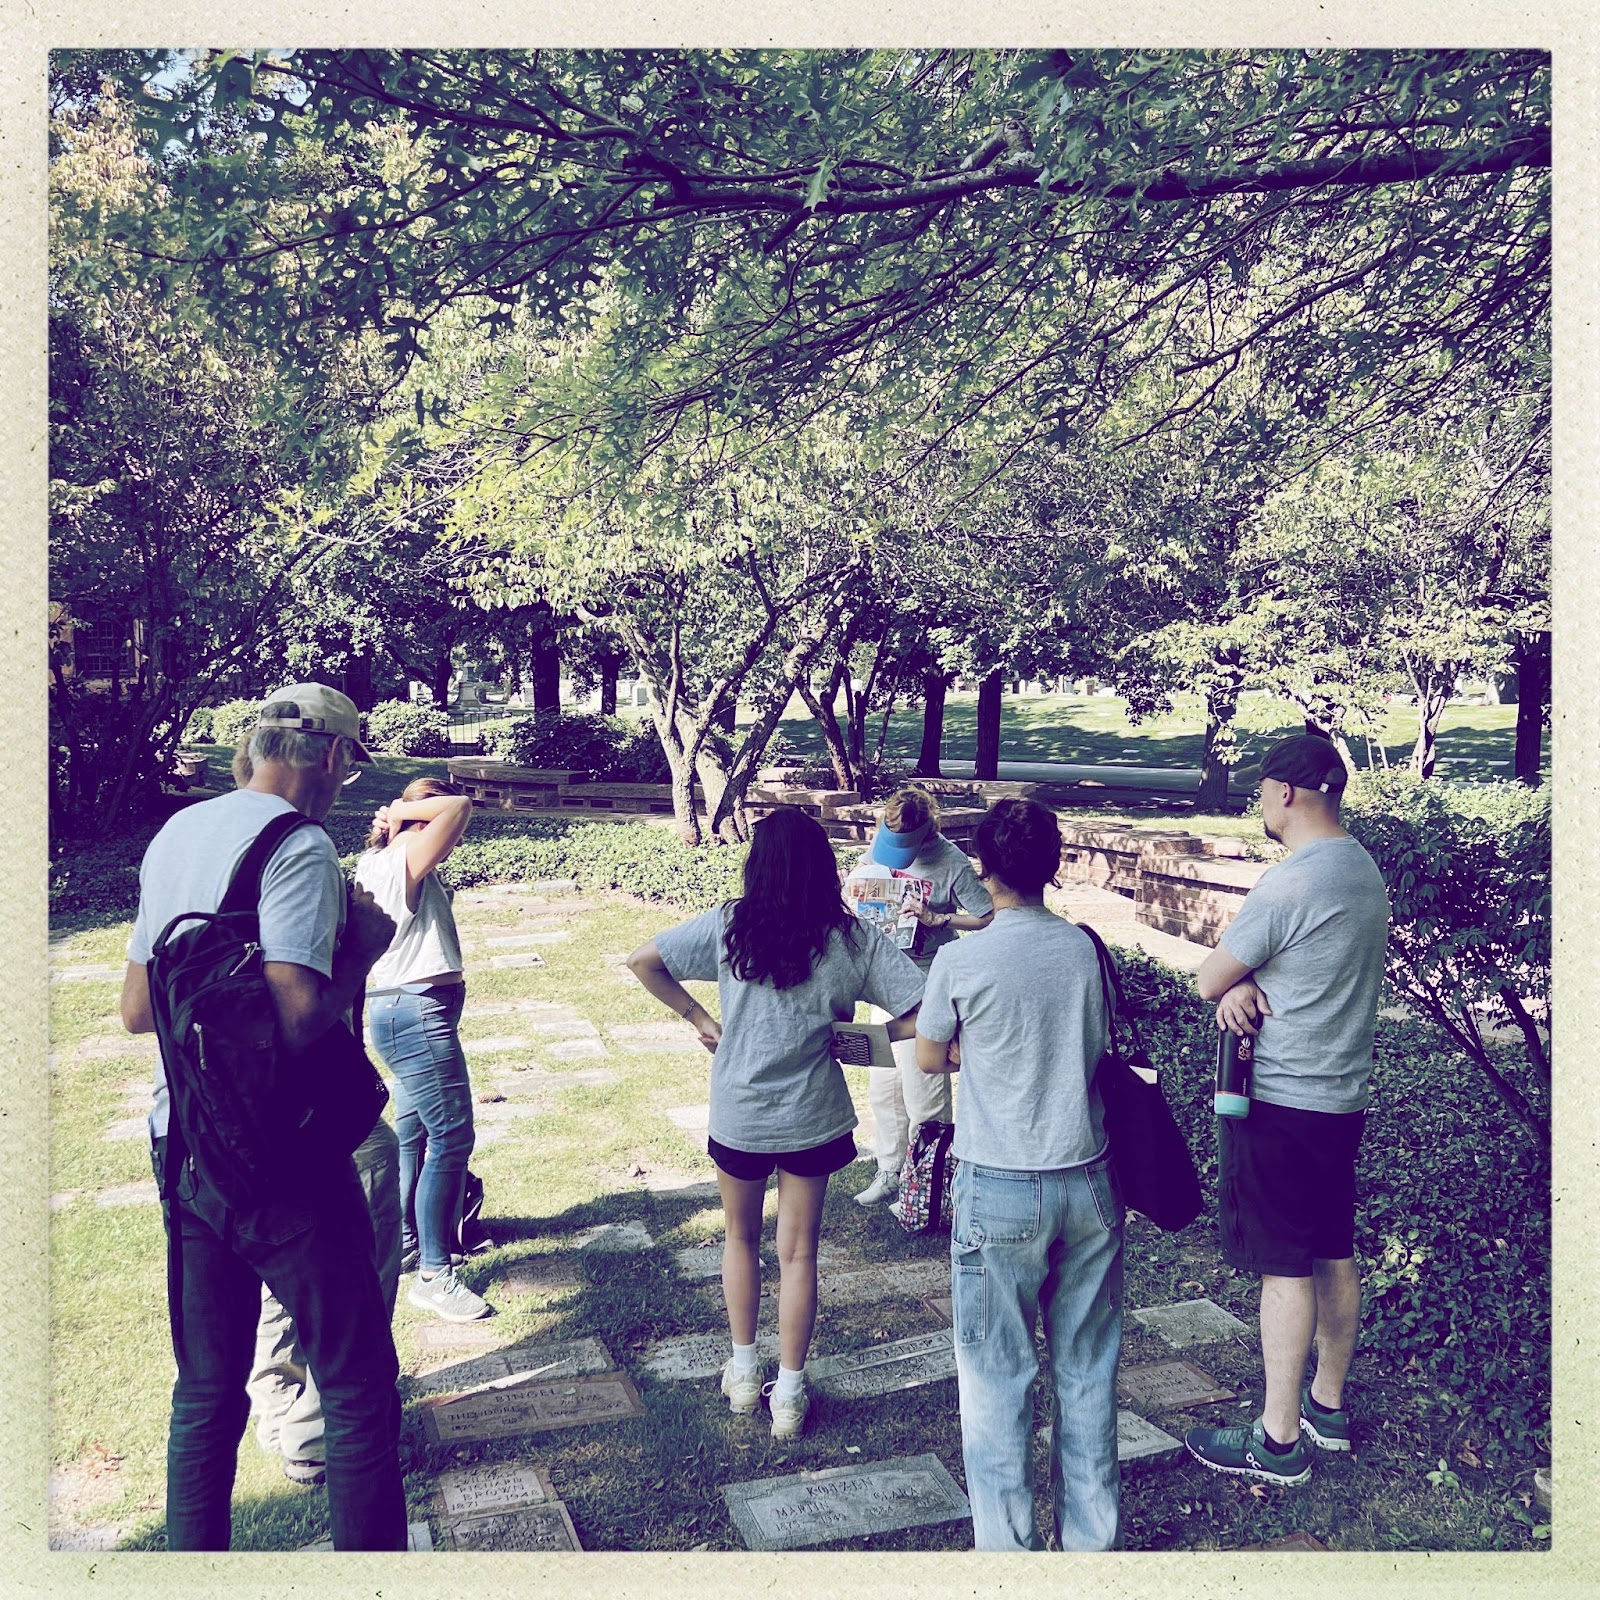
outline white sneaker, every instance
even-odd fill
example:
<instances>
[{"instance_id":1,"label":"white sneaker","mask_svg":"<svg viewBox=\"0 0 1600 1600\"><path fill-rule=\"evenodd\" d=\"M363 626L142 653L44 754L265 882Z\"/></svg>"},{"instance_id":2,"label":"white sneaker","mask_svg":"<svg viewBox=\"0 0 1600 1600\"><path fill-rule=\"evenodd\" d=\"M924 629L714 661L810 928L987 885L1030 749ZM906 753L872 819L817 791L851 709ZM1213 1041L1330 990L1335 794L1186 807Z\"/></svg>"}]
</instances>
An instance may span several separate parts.
<instances>
[{"instance_id":1,"label":"white sneaker","mask_svg":"<svg viewBox=\"0 0 1600 1600\"><path fill-rule=\"evenodd\" d=\"M408 1302L451 1322L465 1322L480 1319L491 1314L492 1308L488 1302L461 1283L452 1267L438 1272L431 1278L416 1277L407 1293Z\"/></svg>"},{"instance_id":2,"label":"white sneaker","mask_svg":"<svg viewBox=\"0 0 1600 1600\"><path fill-rule=\"evenodd\" d=\"M721 1378L721 1391L729 1401L731 1411L738 1415L750 1414L757 1409L762 1393L761 1367L757 1365L746 1372L736 1372L734 1362L731 1357L723 1368Z\"/></svg>"},{"instance_id":3,"label":"white sneaker","mask_svg":"<svg viewBox=\"0 0 1600 1600\"><path fill-rule=\"evenodd\" d=\"M899 1187L898 1173L885 1169L880 1169L871 1184L855 1196L856 1203L864 1207L871 1206L893 1198L898 1195Z\"/></svg>"},{"instance_id":4,"label":"white sneaker","mask_svg":"<svg viewBox=\"0 0 1600 1600\"><path fill-rule=\"evenodd\" d=\"M767 1397L772 1419L771 1433L775 1440L792 1439L801 1433L809 1406L809 1396L803 1382L797 1394L781 1401L775 1394L776 1385L775 1381L763 1386L761 1393Z\"/></svg>"},{"instance_id":5,"label":"white sneaker","mask_svg":"<svg viewBox=\"0 0 1600 1600\"><path fill-rule=\"evenodd\" d=\"M898 1198L887 1207L889 1213L898 1221L905 1222L905 1215L902 1202Z\"/></svg>"}]
</instances>

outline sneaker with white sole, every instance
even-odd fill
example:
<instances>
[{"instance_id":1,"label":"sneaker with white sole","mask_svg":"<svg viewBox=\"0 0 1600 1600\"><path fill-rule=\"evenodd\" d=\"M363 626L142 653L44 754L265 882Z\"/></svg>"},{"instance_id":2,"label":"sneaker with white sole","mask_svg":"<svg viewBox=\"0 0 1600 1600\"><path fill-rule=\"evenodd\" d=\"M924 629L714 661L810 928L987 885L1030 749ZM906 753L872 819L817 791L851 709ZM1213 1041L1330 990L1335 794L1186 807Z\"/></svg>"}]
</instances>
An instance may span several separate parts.
<instances>
[{"instance_id":1,"label":"sneaker with white sole","mask_svg":"<svg viewBox=\"0 0 1600 1600\"><path fill-rule=\"evenodd\" d=\"M1275 1452L1267 1447L1263 1420L1257 1419L1253 1425L1228 1428L1190 1428L1185 1435L1184 1442L1190 1454L1212 1471L1249 1477L1278 1486L1297 1486L1306 1483L1312 1476L1309 1445L1299 1431L1287 1452Z\"/></svg>"},{"instance_id":2,"label":"sneaker with white sole","mask_svg":"<svg viewBox=\"0 0 1600 1600\"><path fill-rule=\"evenodd\" d=\"M855 1196L856 1203L864 1207L875 1205L887 1200L893 1200L898 1195L899 1187L898 1174L890 1170L880 1169L873 1181Z\"/></svg>"},{"instance_id":3,"label":"sneaker with white sole","mask_svg":"<svg viewBox=\"0 0 1600 1600\"><path fill-rule=\"evenodd\" d=\"M736 1370L734 1361L730 1358L723 1368L721 1378L721 1392L729 1401L730 1409L734 1414L743 1415L752 1413L758 1408L763 1388L760 1365L752 1367L746 1373Z\"/></svg>"},{"instance_id":4,"label":"sneaker with white sole","mask_svg":"<svg viewBox=\"0 0 1600 1600\"><path fill-rule=\"evenodd\" d=\"M1301 1431L1317 1449L1332 1452L1348 1452L1352 1451L1350 1420L1348 1412L1343 1409L1328 1410L1316 1403L1312 1396L1311 1388L1308 1384L1303 1390L1300 1420Z\"/></svg>"},{"instance_id":5,"label":"sneaker with white sole","mask_svg":"<svg viewBox=\"0 0 1600 1600\"><path fill-rule=\"evenodd\" d=\"M462 1284L452 1267L425 1279L419 1273L407 1293L408 1303L432 1312L444 1320L452 1322L464 1322L477 1320L489 1315L493 1309L488 1302Z\"/></svg>"},{"instance_id":6,"label":"sneaker with white sole","mask_svg":"<svg viewBox=\"0 0 1600 1600\"><path fill-rule=\"evenodd\" d=\"M775 1440L790 1439L798 1436L802 1430L809 1405L809 1397L803 1382L797 1393L785 1399L780 1399L776 1394L776 1381L765 1384L761 1392L767 1398L772 1419L771 1432Z\"/></svg>"}]
</instances>

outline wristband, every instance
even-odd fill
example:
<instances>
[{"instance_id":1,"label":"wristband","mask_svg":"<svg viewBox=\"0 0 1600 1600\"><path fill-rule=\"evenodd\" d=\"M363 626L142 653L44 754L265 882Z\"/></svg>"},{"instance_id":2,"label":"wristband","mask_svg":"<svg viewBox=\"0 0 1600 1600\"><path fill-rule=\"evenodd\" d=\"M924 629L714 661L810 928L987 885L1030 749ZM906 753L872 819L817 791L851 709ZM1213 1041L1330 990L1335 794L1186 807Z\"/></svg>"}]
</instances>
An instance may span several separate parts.
<instances>
[{"instance_id":1,"label":"wristband","mask_svg":"<svg viewBox=\"0 0 1600 1600\"><path fill-rule=\"evenodd\" d=\"M685 1020L689 1020L692 1015L700 1006L700 1001L691 998L689 1005L680 1013L681 1017Z\"/></svg>"}]
</instances>

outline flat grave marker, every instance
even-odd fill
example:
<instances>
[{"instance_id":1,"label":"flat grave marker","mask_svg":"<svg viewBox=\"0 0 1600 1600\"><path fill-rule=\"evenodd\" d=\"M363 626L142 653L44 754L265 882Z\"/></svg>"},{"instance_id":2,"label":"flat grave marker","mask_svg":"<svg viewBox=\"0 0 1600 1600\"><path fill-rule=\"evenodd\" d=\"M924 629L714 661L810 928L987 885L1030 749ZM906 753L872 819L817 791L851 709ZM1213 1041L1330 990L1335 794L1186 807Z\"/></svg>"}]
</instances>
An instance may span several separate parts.
<instances>
[{"instance_id":1,"label":"flat grave marker","mask_svg":"<svg viewBox=\"0 0 1600 1600\"><path fill-rule=\"evenodd\" d=\"M1306 1531L1297 1531L1270 1542L1240 1547L1241 1552L1308 1552L1327 1553L1327 1547Z\"/></svg>"},{"instance_id":2,"label":"flat grave marker","mask_svg":"<svg viewBox=\"0 0 1600 1600\"><path fill-rule=\"evenodd\" d=\"M714 1177L708 1177L704 1171L662 1170L647 1173L639 1179L640 1187L650 1193L687 1200L719 1200L720 1192Z\"/></svg>"},{"instance_id":3,"label":"flat grave marker","mask_svg":"<svg viewBox=\"0 0 1600 1600\"><path fill-rule=\"evenodd\" d=\"M543 1036L550 1036L563 1041L582 1037L599 1038L599 1030L588 1019L575 1015L571 1017L531 1018L525 1024L531 1032Z\"/></svg>"},{"instance_id":4,"label":"flat grave marker","mask_svg":"<svg viewBox=\"0 0 1600 1600\"><path fill-rule=\"evenodd\" d=\"M149 1127L145 1114L141 1113L122 1118L111 1123L105 1130L103 1137L108 1142L124 1142L148 1137Z\"/></svg>"},{"instance_id":5,"label":"flat grave marker","mask_svg":"<svg viewBox=\"0 0 1600 1600\"><path fill-rule=\"evenodd\" d=\"M637 1253L653 1248L655 1242L643 1223L636 1220L603 1224L580 1232L573 1241L577 1248L594 1253Z\"/></svg>"},{"instance_id":6,"label":"flat grave marker","mask_svg":"<svg viewBox=\"0 0 1600 1600\"><path fill-rule=\"evenodd\" d=\"M683 1381L719 1376L731 1353L728 1334L724 1332L681 1336L653 1343L644 1351L640 1362L641 1370L662 1381ZM775 1360L778 1355L778 1339L776 1333L757 1333L757 1354L762 1361Z\"/></svg>"},{"instance_id":7,"label":"flat grave marker","mask_svg":"<svg viewBox=\"0 0 1600 1600\"><path fill-rule=\"evenodd\" d=\"M969 1501L935 1455L923 1454L751 1481L726 1487L722 1492L732 1518L749 1549L761 1551L795 1549L846 1538L967 1519L971 1514Z\"/></svg>"},{"instance_id":8,"label":"flat grave marker","mask_svg":"<svg viewBox=\"0 0 1600 1600\"><path fill-rule=\"evenodd\" d=\"M103 1207L114 1208L146 1204L159 1204L160 1196L154 1180L143 1180L127 1184L107 1187L95 1191L95 1202Z\"/></svg>"},{"instance_id":9,"label":"flat grave marker","mask_svg":"<svg viewBox=\"0 0 1600 1600\"><path fill-rule=\"evenodd\" d=\"M513 1297L550 1294L583 1288L588 1281L578 1264L562 1261L538 1259L516 1263L508 1267L495 1287L497 1294Z\"/></svg>"},{"instance_id":10,"label":"flat grave marker","mask_svg":"<svg viewBox=\"0 0 1600 1600\"><path fill-rule=\"evenodd\" d=\"M408 1524L408 1535L407 1550L411 1553L432 1553L434 1549L430 1526L425 1520ZM335 1553L332 1539L328 1538L299 1548L295 1553Z\"/></svg>"},{"instance_id":11,"label":"flat grave marker","mask_svg":"<svg viewBox=\"0 0 1600 1600\"><path fill-rule=\"evenodd\" d=\"M578 1037L552 1042L543 1046L545 1054L553 1060L570 1060L600 1058L606 1057L610 1053L598 1037Z\"/></svg>"},{"instance_id":12,"label":"flat grave marker","mask_svg":"<svg viewBox=\"0 0 1600 1600\"><path fill-rule=\"evenodd\" d=\"M556 1498L547 1470L538 1464L520 1461L500 1461L462 1470L441 1472L437 1481L437 1495L446 1518L459 1518L517 1509L554 1502Z\"/></svg>"},{"instance_id":13,"label":"flat grave marker","mask_svg":"<svg viewBox=\"0 0 1600 1600\"><path fill-rule=\"evenodd\" d=\"M613 1371L615 1364L600 1340L590 1337L575 1340L513 1345L441 1366L425 1369L413 1377L411 1384L413 1395L459 1394L493 1385L500 1387L533 1379L551 1380Z\"/></svg>"},{"instance_id":14,"label":"flat grave marker","mask_svg":"<svg viewBox=\"0 0 1600 1600\"><path fill-rule=\"evenodd\" d=\"M425 1355L497 1350L506 1347L507 1335L497 1318L492 1317L468 1323L448 1324L440 1322L428 1322L412 1329L417 1350Z\"/></svg>"},{"instance_id":15,"label":"flat grave marker","mask_svg":"<svg viewBox=\"0 0 1600 1600\"><path fill-rule=\"evenodd\" d=\"M499 1001L471 1001L468 1015L474 1018L515 1015L531 1019L523 1024L537 1032L562 1023L571 1023L577 1032L593 1031L591 1024L574 1008L549 1001L533 999Z\"/></svg>"},{"instance_id":16,"label":"flat grave marker","mask_svg":"<svg viewBox=\"0 0 1600 1600\"><path fill-rule=\"evenodd\" d=\"M509 969L539 967L545 966L544 958L535 951L526 951L510 954L490 957L490 965L497 969Z\"/></svg>"},{"instance_id":17,"label":"flat grave marker","mask_svg":"<svg viewBox=\"0 0 1600 1600\"><path fill-rule=\"evenodd\" d=\"M122 1036L96 1036L80 1041L74 1050L73 1059L77 1061L112 1059L123 1057L156 1057L159 1053L159 1046L153 1035L135 1036L126 1034Z\"/></svg>"},{"instance_id":18,"label":"flat grave marker","mask_svg":"<svg viewBox=\"0 0 1600 1600\"><path fill-rule=\"evenodd\" d=\"M1173 1348L1186 1348L1205 1343L1216 1342L1248 1333L1246 1325L1209 1299L1197 1299L1163 1306L1133 1310L1132 1316L1144 1327L1154 1332Z\"/></svg>"},{"instance_id":19,"label":"flat grave marker","mask_svg":"<svg viewBox=\"0 0 1600 1600\"><path fill-rule=\"evenodd\" d=\"M506 1097L521 1099L539 1097L554 1091L568 1089L606 1087L618 1082L621 1074L615 1069L604 1068L586 1069L560 1073L534 1068L517 1068L501 1072L494 1080L494 1087Z\"/></svg>"},{"instance_id":20,"label":"flat grave marker","mask_svg":"<svg viewBox=\"0 0 1600 1600\"><path fill-rule=\"evenodd\" d=\"M924 1303L933 1313L941 1318L948 1324L953 1324L953 1300L950 1295L943 1296L930 1296L924 1299Z\"/></svg>"},{"instance_id":21,"label":"flat grave marker","mask_svg":"<svg viewBox=\"0 0 1600 1600\"><path fill-rule=\"evenodd\" d=\"M126 967L107 964L88 964L53 967L50 974L51 982L121 982L126 973Z\"/></svg>"},{"instance_id":22,"label":"flat grave marker","mask_svg":"<svg viewBox=\"0 0 1600 1600\"><path fill-rule=\"evenodd\" d=\"M584 1378L529 1382L470 1394L457 1399L425 1402L422 1413L425 1430L432 1443L478 1442L554 1429L635 1418L644 1414L637 1392L626 1374L615 1372Z\"/></svg>"},{"instance_id":23,"label":"flat grave marker","mask_svg":"<svg viewBox=\"0 0 1600 1600\"><path fill-rule=\"evenodd\" d=\"M579 1552L582 1548L565 1504L558 1502L455 1520L446 1524L446 1535L453 1549L458 1551L475 1550L498 1552Z\"/></svg>"},{"instance_id":24,"label":"flat grave marker","mask_svg":"<svg viewBox=\"0 0 1600 1600\"><path fill-rule=\"evenodd\" d=\"M648 1023L609 1026L606 1031L612 1042L632 1054L662 1053L683 1054L706 1054L694 1030L686 1024Z\"/></svg>"},{"instance_id":25,"label":"flat grave marker","mask_svg":"<svg viewBox=\"0 0 1600 1600\"><path fill-rule=\"evenodd\" d=\"M674 1252L674 1261L680 1275L689 1281L700 1282L720 1280L722 1264L722 1250L719 1244L714 1246L682 1248Z\"/></svg>"},{"instance_id":26,"label":"flat grave marker","mask_svg":"<svg viewBox=\"0 0 1600 1600\"><path fill-rule=\"evenodd\" d=\"M834 1398L856 1398L879 1395L956 1377L955 1349L950 1329L943 1329L847 1353L814 1358L808 1363L807 1376L811 1388Z\"/></svg>"},{"instance_id":27,"label":"flat grave marker","mask_svg":"<svg viewBox=\"0 0 1600 1600\"><path fill-rule=\"evenodd\" d=\"M1166 1433L1133 1412L1120 1408L1117 1414L1117 1448L1119 1461L1129 1461L1167 1455L1182 1449L1181 1441Z\"/></svg>"},{"instance_id":28,"label":"flat grave marker","mask_svg":"<svg viewBox=\"0 0 1600 1600\"><path fill-rule=\"evenodd\" d=\"M529 1050L533 1043L528 1037L512 1035L468 1040L462 1041L464 1049L470 1054L495 1054L518 1050Z\"/></svg>"},{"instance_id":29,"label":"flat grave marker","mask_svg":"<svg viewBox=\"0 0 1600 1600\"><path fill-rule=\"evenodd\" d=\"M703 1137L707 1136L709 1123L709 1104L668 1108L664 1113L668 1120L684 1132Z\"/></svg>"},{"instance_id":30,"label":"flat grave marker","mask_svg":"<svg viewBox=\"0 0 1600 1600\"><path fill-rule=\"evenodd\" d=\"M1192 1362L1170 1361L1125 1368L1118 1373L1117 1388L1120 1396L1129 1403L1147 1410L1164 1411L1237 1398L1234 1392L1220 1388L1210 1376Z\"/></svg>"}]
</instances>

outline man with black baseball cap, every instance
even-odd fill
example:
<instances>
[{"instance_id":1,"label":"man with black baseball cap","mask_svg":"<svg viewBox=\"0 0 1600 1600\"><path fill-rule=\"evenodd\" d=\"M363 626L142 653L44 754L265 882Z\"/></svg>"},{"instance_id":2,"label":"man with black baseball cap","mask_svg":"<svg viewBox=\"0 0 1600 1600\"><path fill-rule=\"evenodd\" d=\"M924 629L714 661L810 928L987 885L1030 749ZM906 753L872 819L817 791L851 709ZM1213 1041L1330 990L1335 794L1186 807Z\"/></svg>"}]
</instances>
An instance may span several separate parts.
<instances>
[{"instance_id":1,"label":"man with black baseball cap","mask_svg":"<svg viewBox=\"0 0 1600 1600\"><path fill-rule=\"evenodd\" d=\"M1190 1453L1214 1470L1289 1486L1309 1480L1312 1447L1343 1452L1352 1446L1342 1392L1359 1327L1360 1285L1354 1259L1355 1162L1366 1104L1390 907L1381 874L1369 854L1338 822L1348 772L1330 740L1299 734L1271 747L1262 764L1261 809L1265 832L1291 853L1263 875L1197 974L1201 998L1217 1001L1217 1028L1255 1037L1249 1114L1219 1120L1220 1229L1225 1260L1262 1278L1260 1313L1266 1391L1263 1415L1250 1427L1190 1429L1185 1441ZM1315 1340L1315 1376L1305 1385L1305 1366Z\"/></svg>"}]
</instances>

